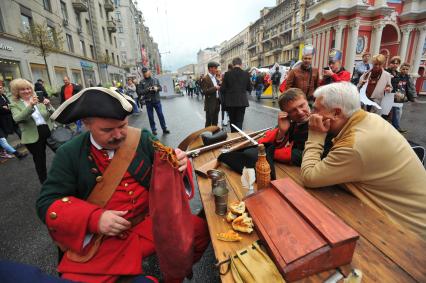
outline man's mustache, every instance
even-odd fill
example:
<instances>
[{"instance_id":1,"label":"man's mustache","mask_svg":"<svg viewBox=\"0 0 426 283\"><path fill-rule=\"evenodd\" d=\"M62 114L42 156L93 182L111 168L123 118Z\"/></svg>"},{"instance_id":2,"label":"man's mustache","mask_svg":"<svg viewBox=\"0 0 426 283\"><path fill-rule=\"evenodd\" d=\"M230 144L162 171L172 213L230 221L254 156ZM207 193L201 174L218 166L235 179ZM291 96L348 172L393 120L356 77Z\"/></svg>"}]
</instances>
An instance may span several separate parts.
<instances>
[{"instance_id":1,"label":"man's mustache","mask_svg":"<svg viewBox=\"0 0 426 283\"><path fill-rule=\"evenodd\" d=\"M108 141L108 144L112 145L116 145L119 144L125 140L125 137L124 137L117 139L118 138L114 138Z\"/></svg>"}]
</instances>

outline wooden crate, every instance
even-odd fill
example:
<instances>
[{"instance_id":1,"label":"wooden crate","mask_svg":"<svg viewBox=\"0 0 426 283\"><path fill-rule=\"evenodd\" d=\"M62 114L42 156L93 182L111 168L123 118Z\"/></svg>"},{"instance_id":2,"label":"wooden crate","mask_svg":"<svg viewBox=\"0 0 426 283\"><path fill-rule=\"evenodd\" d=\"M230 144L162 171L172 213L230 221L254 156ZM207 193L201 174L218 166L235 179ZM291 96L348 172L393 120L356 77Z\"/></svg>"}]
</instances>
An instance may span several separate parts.
<instances>
[{"instance_id":1,"label":"wooden crate","mask_svg":"<svg viewBox=\"0 0 426 283\"><path fill-rule=\"evenodd\" d=\"M245 199L246 206L253 220L259 236L265 243L273 260L284 277L288 281L295 281L317 273L350 263L352 258L359 235L350 227L306 191L289 178L272 181L272 187L258 192Z\"/></svg>"}]
</instances>

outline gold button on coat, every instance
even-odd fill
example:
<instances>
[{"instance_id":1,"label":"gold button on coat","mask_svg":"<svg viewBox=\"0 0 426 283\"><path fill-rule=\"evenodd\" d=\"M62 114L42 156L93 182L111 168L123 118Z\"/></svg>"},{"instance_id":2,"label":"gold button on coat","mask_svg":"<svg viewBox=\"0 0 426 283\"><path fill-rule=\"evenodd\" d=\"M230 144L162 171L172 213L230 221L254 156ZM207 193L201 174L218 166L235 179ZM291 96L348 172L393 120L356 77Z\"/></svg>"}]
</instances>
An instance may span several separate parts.
<instances>
[{"instance_id":1,"label":"gold button on coat","mask_svg":"<svg viewBox=\"0 0 426 283\"><path fill-rule=\"evenodd\" d=\"M49 215L49 217L53 220L57 218L57 216L56 212L51 212Z\"/></svg>"},{"instance_id":2,"label":"gold button on coat","mask_svg":"<svg viewBox=\"0 0 426 283\"><path fill-rule=\"evenodd\" d=\"M62 202L68 202L69 200L69 198L67 197L63 197L62 200Z\"/></svg>"},{"instance_id":3,"label":"gold button on coat","mask_svg":"<svg viewBox=\"0 0 426 283\"><path fill-rule=\"evenodd\" d=\"M102 181L103 179L103 177L101 176L97 176L96 178L96 182L98 182L98 183Z\"/></svg>"},{"instance_id":4,"label":"gold button on coat","mask_svg":"<svg viewBox=\"0 0 426 283\"><path fill-rule=\"evenodd\" d=\"M129 191L128 193L129 195L133 195L134 193L134 191Z\"/></svg>"},{"instance_id":5,"label":"gold button on coat","mask_svg":"<svg viewBox=\"0 0 426 283\"><path fill-rule=\"evenodd\" d=\"M128 183L126 183L125 182L124 187L128 187Z\"/></svg>"}]
</instances>

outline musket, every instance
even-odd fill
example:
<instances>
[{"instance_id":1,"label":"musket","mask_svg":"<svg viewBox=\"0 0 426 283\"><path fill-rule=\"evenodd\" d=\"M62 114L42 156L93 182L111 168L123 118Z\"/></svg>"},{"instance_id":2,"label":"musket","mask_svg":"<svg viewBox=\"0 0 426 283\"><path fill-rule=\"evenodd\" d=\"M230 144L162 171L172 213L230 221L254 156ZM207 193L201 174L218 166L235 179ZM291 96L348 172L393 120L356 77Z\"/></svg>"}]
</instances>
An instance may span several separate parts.
<instances>
[{"instance_id":1,"label":"musket","mask_svg":"<svg viewBox=\"0 0 426 283\"><path fill-rule=\"evenodd\" d=\"M220 163L216 158L195 169L195 172L199 175L203 177L207 177L207 171L211 170L212 169L216 169L220 164ZM245 139L241 142L227 149L223 152L230 152L238 150L247 146L248 145L252 144L252 140L248 140L244 137L239 137L238 140L239 140L243 138ZM247 135L252 136L253 136L253 140L256 140L262 137L266 131L270 129L271 128L266 128L268 129L261 130ZM235 140L237 139L233 139L231 140Z\"/></svg>"},{"instance_id":2,"label":"musket","mask_svg":"<svg viewBox=\"0 0 426 283\"><path fill-rule=\"evenodd\" d=\"M192 150L186 151L187 156L191 157L195 157L202 153L206 152L210 150L214 149L231 144L235 142L244 140L247 139L243 136L242 136L227 140L213 144L196 149ZM253 137L265 132L273 127L269 127L267 128L250 133L248 136Z\"/></svg>"}]
</instances>

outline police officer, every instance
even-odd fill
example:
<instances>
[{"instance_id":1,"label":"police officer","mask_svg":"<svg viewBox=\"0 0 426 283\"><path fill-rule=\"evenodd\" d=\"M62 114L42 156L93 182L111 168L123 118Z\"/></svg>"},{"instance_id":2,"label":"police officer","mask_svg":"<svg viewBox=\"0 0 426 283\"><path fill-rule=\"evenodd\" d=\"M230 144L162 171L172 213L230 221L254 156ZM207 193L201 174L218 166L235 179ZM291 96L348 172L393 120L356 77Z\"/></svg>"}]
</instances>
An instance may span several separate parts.
<instances>
[{"instance_id":1,"label":"police officer","mask_svg":"<svg viewBox=\"0 0 426 283\"><path fill-rule=\"evenodd\" d=\"M159 93L162 89L158 79L152 77L150 70L143 66L142 71L144 78L138 85L137 90L138 96L142 96L146 104L149 121L151 129L153 135L157 135L157 131L155 122L154 117L154 108L157 115L162 129L164 134L169 134L170 132L167 128L164 116L162 111L162 107Z\"/></svg>"}]
</instances>

